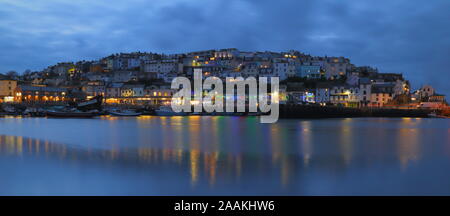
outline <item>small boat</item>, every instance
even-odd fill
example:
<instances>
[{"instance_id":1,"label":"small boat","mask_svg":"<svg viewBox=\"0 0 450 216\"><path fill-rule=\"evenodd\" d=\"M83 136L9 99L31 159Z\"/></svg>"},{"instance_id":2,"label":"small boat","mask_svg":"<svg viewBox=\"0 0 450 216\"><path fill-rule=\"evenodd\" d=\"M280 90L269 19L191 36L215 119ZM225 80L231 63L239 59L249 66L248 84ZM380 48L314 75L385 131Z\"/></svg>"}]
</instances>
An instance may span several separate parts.
<instances>
[{"instance_id":1,"label":"small boat","mask_svg":"<svg viewBox=\"0 0 450 216\"><path fill-rule=\"evenodd\" d=\"M12 104L14 105L11 105L1 106L0 110L5 111L1 113L7 115L12 116L18 116L23 114L26 109L26 107L22 105Z\"/></svg>"},{"instance_id":2,"label":"small boat","mask_svg":"<svg viewBox=\"0 0 450 216\"><path fill-rule=\"evenodd\" d=\"M429 113L428 116L428 117L433 118L438 118L438 116L436 112L431 112L433 113Z\"/></svg>"},{"instance_id":3,"label":"small boat","mask_svg":"<svg viewBox=\"0 0 450 216\"><path fill-rule=\"evenodd\" d=\"M170 106L160 106L159 109L155 110L155 114L158 116L184 116L188 114L184 112L174 112Z\"/></svg>"},{"instance_id":4,"label":"small boat","mask_svg":"<svg viewBox=\"0 0 450 216\"><path fill-rule=\"evenodd\" d=\"M124 110L122 111L109 111L110 116L111 115L118 116L126 116L124 117L131 116L129 117L135 116L139 116L143 114L141 112L137 112L132 110Z\"/></svg>"},{"instance_id":5,"label":"small boat","mask_svg":"<svg viewBox=\"0 0 450 216\"><path fill-rule=\"evenodd\" d=\"M88 112L70 111L47 111L46 114L47 117L66 118L91 118L96 116L99 114L96 112Z\"/></svg>"},{"instance_id":6,"label":"small boat","mask_svg":"<svg viewBox=\"0 0 450 216\"><path fill-rule=\"evenodd\" d=\"M103 97L101 96L98 96L94 97L89 100L83 102L77 103L76 104L76 108L79 110L84 111L95 110L101 110L102 108L101 104L102 106Z\"/></svg>"},{"instance_id":7,"label":"small boat","mask_svg":"<svg viewBox=\"0 0 450 216\"><path fill-rule=\"evenodd\" d=\"M430 118L450 118L448 117L443 115L439 115L435 112L431 113L429 113L428 116Z\"/></svg>"},{"instance_id":8,"label":"small boat","mask_svg":"<svg viewBox=\"0 0 450 216\"><path fill-rule=\"evenodd\" d=\"M23 113L23 115L33 117L45 117L46 115L45 111L41 110L43 109L37 108L27 108Z\"/></svg>"}]
</instances>

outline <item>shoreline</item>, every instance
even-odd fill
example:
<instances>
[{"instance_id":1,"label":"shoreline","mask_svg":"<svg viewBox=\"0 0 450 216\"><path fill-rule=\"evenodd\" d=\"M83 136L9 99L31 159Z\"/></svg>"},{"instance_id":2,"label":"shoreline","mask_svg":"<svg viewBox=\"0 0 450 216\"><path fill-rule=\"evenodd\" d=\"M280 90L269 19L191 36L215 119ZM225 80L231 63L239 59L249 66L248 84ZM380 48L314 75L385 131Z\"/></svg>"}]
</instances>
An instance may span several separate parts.
<instances>
[{"instance_id":1,"label":"shoreline","mask_svg":"<svg viewBox=\"0 0 450 216\"><path fill-rule=\"evenodd\" d=\"M449 116L444 113L437 112L432 110L420 109L408 109L378 108L370 108L366 107L362 108L356 108L333 106L303 105L291 104L279 104L279 119L315 119L338 118L376 117L393 118L411 117L412 118L449 118ZM41 110L28 113L23 111L9 112L8 111L0 112L0 117L12 116L33 117L47 117L47 109L51 109L51 105L39 105L29 106L18 104L18 106L27 107L33 107ZM208 113L204 112L202 113L184 113L183 116L256 116L265 115L266 113L233 112L233 113L226 112L218 113ZM105 116L110 114L105 109L107 106L100 107L95 116ZM159 116L152 110L147 110L144 108L140 108L147 112L142 112L141 116ZM182 115L173 114L173 116L180 116Z\"/></svg>"}]
</instances>

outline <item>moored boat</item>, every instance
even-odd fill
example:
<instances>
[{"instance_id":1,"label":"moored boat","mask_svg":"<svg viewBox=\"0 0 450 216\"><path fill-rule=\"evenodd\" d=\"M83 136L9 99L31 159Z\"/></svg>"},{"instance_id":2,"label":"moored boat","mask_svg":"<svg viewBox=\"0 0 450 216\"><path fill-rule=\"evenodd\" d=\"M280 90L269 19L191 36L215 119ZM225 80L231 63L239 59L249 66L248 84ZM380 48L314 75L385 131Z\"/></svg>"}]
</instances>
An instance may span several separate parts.
<instances>
[{"instance_id":1,"label":"moored boat","mask_svg":"<svg viewBox=\"0 0 450 216\"><path fill-rule=\"evenodd\" d=\"M47 117L67 118L90 118L94 117L98 115L96 112L86 112L68 111L47 111L46 114Z\"/></svg>"},{"instance_id":2,"label":"moored boat","mask_svg":"<svg viewBox=\"0 0 450 216\"><path fill-rule=\"evenodd\" d=\"M131 116L129 117L135 116L139 116L143 113L139 112L138 112L131 110L124 110L122 111L109 111L110 116L111 115L118 116L125 116L123 117Z\"/></svg>"},{"instance_id":3,"label":"moored boat","mask_svg":"<svg viewBox=\"0 0 450 216\"><path fill-rule=\"evenodd\" d=\"M102 103L103 97L99 95L99 96L94 97L89 100L82 102L77 103L75 108L81 111L97 110L101 110L102 108Z\"/></svg>"}]
</instances>

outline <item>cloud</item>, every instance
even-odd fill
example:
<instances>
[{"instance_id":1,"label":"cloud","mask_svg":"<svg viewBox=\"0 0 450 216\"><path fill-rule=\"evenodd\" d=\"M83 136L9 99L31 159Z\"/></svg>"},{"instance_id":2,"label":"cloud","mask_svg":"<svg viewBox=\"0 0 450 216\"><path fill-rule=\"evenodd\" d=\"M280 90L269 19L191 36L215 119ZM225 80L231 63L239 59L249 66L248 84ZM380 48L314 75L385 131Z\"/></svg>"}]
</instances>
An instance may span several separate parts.
<instances>
[{"instance_id":1,"label":"cloud","mask_svg":"<svg viewBox=\"0 0 450 216\"><path fill-rule=\"evenodd\" d=\"M234 47L244 50L267 50L280 51L294 49L314 55L347 56L357 65L374 65L384 72L404 73L417 88L422 84L429 83L436 86L440 92L450 94L450 86L447 84L450 76L448 58L450 54L450 23L450 2L445 0L436 0L431 2L398 0L394 1L383 0L375 2L366 0L355 1L309 0L296 1L244 0L189 1L185 0L162 1L164 0L99 1L77 0L79 1L36 0L31 3L20 0L3 0L0 4L0 72L11 70L21 71L28 69L39 70L61 61L74 61L84 59L97 59L115 52L145 51L175 53L198 50Z\"/></svg>"}]
</instances>

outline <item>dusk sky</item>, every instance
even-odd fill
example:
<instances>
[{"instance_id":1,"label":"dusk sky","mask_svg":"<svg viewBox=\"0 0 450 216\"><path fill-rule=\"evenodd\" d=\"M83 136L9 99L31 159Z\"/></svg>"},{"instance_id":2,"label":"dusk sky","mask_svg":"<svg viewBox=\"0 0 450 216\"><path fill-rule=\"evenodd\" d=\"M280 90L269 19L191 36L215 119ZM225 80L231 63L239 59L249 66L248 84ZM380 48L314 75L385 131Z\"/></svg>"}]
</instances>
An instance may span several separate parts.
<instances>
[{"instance_id":1,"label":"dusk sky","mask_svg":"<svg viewBox=\"0 0 450 216\"><path fill-rule=\"evenodd\" d=\"M450 0L417 1L411 0L380 0L376 1L356 0L349 1L341 0L304 0L277 0L137 0L118 1L106 0L35 0L31 1L19 0L0 0L0 72L5 73L10 70L15 70L21 73L26 69L41 70L50 65L63 61L95 60L113 53L140 51L164 53L178 53L208 49L235 48L246 51L285 51L293 49L312 55L344 56L350 58L353 63L360 66L367 65L376 67L382 72L403 73L412 83L414 88L427 83L434 85L438 92L450 95Z\"/></svg>"}]
</instances>

